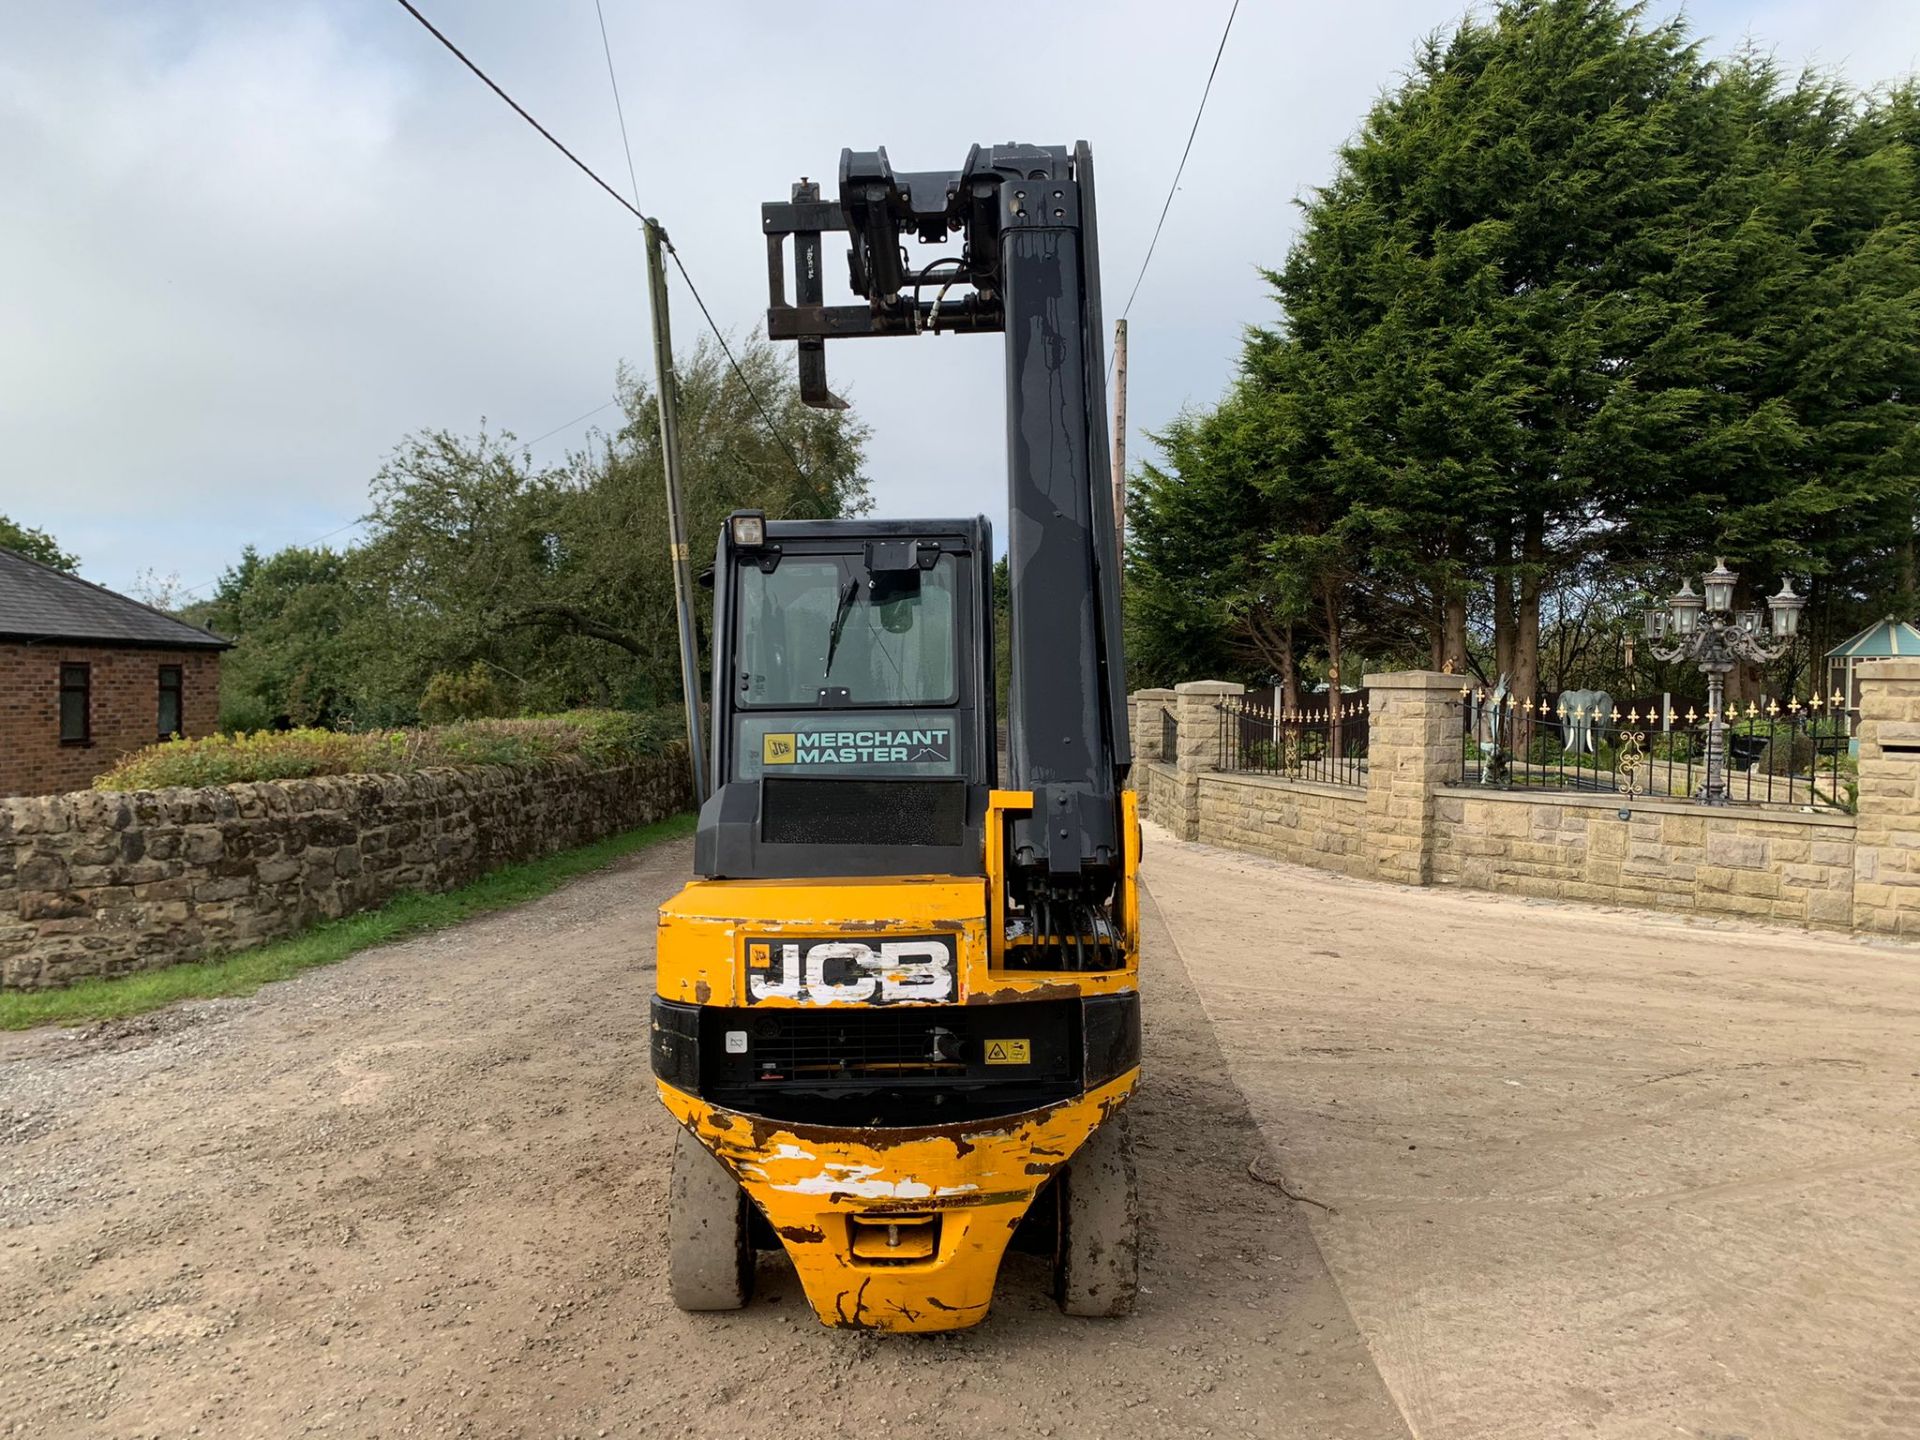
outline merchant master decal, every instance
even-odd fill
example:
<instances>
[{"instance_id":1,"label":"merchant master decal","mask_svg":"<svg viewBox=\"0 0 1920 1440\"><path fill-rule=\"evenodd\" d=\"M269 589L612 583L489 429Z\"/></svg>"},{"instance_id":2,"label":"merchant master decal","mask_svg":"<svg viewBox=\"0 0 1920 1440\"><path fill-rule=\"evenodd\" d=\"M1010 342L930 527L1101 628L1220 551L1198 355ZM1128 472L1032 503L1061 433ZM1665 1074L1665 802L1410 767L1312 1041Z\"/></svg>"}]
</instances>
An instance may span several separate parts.
<instances>
[{"instance_id":1,"label":"merchant master decal","mask_svg":"<svg viewBox=\"0 0 1920 1440\"><path fill-rule=\"evenodd\" d=\"M763 738L763 762L768 765L864 765L950 763L953 757L953 733L950 726L905 729L820 729L766 734Z\"/></svg>"}]
</instances>

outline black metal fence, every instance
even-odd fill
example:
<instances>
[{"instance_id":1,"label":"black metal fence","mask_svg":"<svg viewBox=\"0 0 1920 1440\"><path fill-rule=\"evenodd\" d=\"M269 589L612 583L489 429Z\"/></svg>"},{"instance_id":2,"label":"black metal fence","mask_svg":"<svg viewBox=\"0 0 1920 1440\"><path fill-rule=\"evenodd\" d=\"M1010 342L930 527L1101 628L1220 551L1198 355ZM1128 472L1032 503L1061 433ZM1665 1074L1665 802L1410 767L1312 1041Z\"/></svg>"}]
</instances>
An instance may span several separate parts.
<instances>
[{"instance_id":1,"label":"black metal fence","mask_svg":"<svg viewBox=\"0 0 1920 1440\"><path fill-rule=\"evenodd\" d=\"M1365 784L1369 730L1366 700L1338 698L1292 710L1253 697L1231 697L1221 705L1219 769L1357 786Z\"/></svg>"},{"instance_id":2,"label":"black metal fence","mask_svg":"<svg viewBox=\"0 0 1920 1440\"><path fill-rule=\"evenodd\" d=\"M1527 704L1473 685L1461 690L1466 781L1503 787L1533 787L1679 799L1703 799L1706 785L1709 720L1703 704L1642 697L1619 702L1601 692L1568 692ZM1730 803L1848 811L1855 809L1858 766L1849 749L1850 717L1838 696L1728 703L1723 712L1726 798Z\"/></svg>"},{"instance_id":3,"label":"black metal fence","mask_svg":"<svg viewBox=\"0 0 1920 1440\"><path fill-rule=\"evenodd\" d=\"M1174 711L1169 707L1162 707L1161 715L1160 757L1165 763L1176 764L1178 757L1178 724Z\"/></svg>"}]
</instances>

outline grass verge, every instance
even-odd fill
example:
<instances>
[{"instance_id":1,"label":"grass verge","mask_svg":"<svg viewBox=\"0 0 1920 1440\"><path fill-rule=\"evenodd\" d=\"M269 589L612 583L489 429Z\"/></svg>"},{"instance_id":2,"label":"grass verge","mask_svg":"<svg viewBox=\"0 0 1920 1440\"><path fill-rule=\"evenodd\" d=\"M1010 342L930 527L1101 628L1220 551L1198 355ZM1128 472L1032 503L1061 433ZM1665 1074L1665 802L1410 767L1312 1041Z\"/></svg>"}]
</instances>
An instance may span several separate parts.
<instances>
[{"instance_id":1,"label":"grass verge","mask_svg":"<svg viewBox=\"0 0 1920 1440\"><path fill-rule=\"evenodd\" d=\"M203 962L189 962L115 978L86 980L61 990L0 993L0 1029L17 1030L46 1025L73 1025L143 1013L186 999L251 994L261 986L342 959L365 948L452 925L474 916L511 907L547 894L569 880L650 845L692 833L696 817L688 813L558 854L499 869L460 889L443 894L402 894L382 907L321 924L295 936Z\"/></svg>"}]
</instances>

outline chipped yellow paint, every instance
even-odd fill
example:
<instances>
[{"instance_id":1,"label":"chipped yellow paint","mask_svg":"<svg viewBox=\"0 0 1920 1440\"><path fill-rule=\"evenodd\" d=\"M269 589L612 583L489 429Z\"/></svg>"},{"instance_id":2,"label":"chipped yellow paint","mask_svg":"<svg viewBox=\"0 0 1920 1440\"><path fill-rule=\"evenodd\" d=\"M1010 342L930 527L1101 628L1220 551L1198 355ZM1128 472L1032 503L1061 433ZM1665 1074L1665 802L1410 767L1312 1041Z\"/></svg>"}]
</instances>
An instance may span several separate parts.
<instances>
[{"instance_id":1,"label":"chipped yellow paint","mask_svg":"<svg viewBox=\"0 0 1920 1440\"><path fill-rule=\"evenodd\" d=\"M963 1328L985 1317L1006 1244L1041 1186L1131 1092L1140 1073L1136 1069L1074 1100L1000 1119L933 1128L844 1130L780 1122L720 1109L662 1083L659 1091L671 1112L728 1166L779 1233L818 1315L828 1325L915 1332ZM1029 793L997 791L990 796L984 878L921 877L692 881L659 910L656 989L663 998L689 1004L741 1005L747 1002L749 942L787 936L872 940L940 934L954 939L955 1003L972 1005L1133 992L1138 987L1138 868L1140 841L1136 796L1122 795L1123 880L1117 908L1125 966L1106 973L1006 969L1003 835L1006 815L1032 809ZM934 1255L904 1264L856 1257L849 1220L936 1216ZM756 1008L809 1003L799 998L769 995Z\"/></svg>"},{"instance_id":2,"label":"chipped yellow paint","mask_svg":"<svg viewBox=\"0 0 1920 1440\"><path fill-rule=\"evenodd\" d=\"M665 1105L731 1170L780 1236L819 1319L830 1326L898 1331L935 1331L968 1327L986 1317L1007 1242L1042 1184L1130 1094L1140 1074L1137 1069L1075 1100L1006 1117L957 1125L896 1130L841 1130L776 1122L717 1108L661 1082ZM850 1219L884 1220L889 1215L938 1216L936 1251L930 1259L897 1263L866 1261L854 1255Z\"/></svg>"}]
</instances>

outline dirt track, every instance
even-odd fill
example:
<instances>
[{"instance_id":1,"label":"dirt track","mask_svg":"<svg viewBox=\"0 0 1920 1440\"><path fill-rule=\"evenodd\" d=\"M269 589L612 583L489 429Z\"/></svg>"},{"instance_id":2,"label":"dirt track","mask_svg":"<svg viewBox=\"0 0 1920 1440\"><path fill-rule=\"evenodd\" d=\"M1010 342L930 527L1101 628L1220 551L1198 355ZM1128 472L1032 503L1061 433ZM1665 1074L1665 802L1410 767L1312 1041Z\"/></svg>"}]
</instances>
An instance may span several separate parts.
<instances>
[{"instance_id":1,"label":"dirt track","mask_svg":"<svg viewBox=\"0 0 1920 1440\"><path fill-rule=\"evenodd\" d=\"M739 1316L685 1317L666 1303L660 1230L670 1127L645 1074L652 906L686 873L687 846L660 847L515 913L360 957L242 1001L202 1004L86 1036L0 1036L0 1434L43 1436L826 1436L1241 1436L1445 1440L1678 1437L1682 1440L1912 1440L1920 1431L1920 969L1914 952L1792 932L1372 885L1153 836L1147 854L1147 1081L1137 1101L1148 1224L1141 1312L1129 1322L1068 1321L1053 1309L1039 1263L1013 1256L988 1325L944 1338L857 1336L818 1328L778 1258L762 1259L760 1299ZM1249 1163L1319 1203L1296 1205L1246 1174Z\"/></svg>"},{"instance_id":2,"label":"dirt track","mask_svg":"<svg viewBox=\"0 0 1920 1440\"><path fill-rule=\"evenodd\" d=\"M1149 933L1148 1083L1137 1101L1148 1224L1141 1312L1129 1322L1068 1321L1053 1308L1039 1263L1012 1256L993 1318L978 1331L938 1338L856 1336L819 1329L778 1259L762 1259L760 1299L737 1317L685 1317L665 1301L662 1202L671 1128L646 1074L652 909L688 871L687 845L653 850L516 913L359 957L242 1001L198 1004L80 1038L0 1036L0 1433L38 1436L821 1436L838 1434L1393 1437L1407 1435L1295 1207L1246 1172L1264 1149L1165 931Z\"/></svg>"},{"instance_id":3,"label":"dirt track","mask_svg":"<svg viewBox=\"0 0 1920 1440\"><path fill-rule=\"evenodd\" d=\"M1839 937L1465 893L1384 886L1154 837L1148 848L1153 887L1237 1081L1297 1190L1327 1204L1307 1217L1388 1387L1421 1440L1537 1440L1548 1436L1674 1437L1684 1440L1912 1440L1920 1435L1920 951Z\"/></svg>"}]
</instances>

